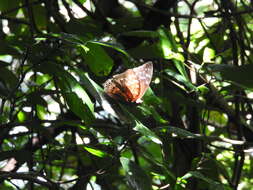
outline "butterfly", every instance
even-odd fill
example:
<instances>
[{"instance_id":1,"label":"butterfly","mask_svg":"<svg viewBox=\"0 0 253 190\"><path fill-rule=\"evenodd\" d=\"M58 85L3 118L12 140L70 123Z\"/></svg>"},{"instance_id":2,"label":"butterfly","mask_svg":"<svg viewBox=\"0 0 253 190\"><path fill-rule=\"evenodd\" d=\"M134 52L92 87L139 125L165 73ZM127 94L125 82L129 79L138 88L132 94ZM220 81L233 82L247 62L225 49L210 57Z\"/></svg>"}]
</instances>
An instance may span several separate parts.
<instances>
[{"instance_id":1,"label":"butterfly","mask_svg":"<svg viewBox=\"0 0 253 190\"><path fill-rule=\"evenodd\" d=\"M111 79L109 79L103 84L105 93L109 96L115 99L122 100L128 102L137 103L141 103L142 101L141 99L145 93L148 88L152 78L153 72L153 65L150 61L140 66L125 71L125 72L118 74L114 75Z\"/></svg>"}]
</instances>

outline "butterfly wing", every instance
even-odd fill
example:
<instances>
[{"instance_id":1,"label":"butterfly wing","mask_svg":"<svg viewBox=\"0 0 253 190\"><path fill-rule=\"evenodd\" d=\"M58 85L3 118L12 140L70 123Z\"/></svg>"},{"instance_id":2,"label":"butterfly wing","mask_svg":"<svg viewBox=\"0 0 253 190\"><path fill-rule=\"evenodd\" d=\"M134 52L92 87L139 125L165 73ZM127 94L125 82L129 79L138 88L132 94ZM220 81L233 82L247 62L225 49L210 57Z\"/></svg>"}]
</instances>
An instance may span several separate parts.
<instances>
[{"instance_id":1,"label":"butterfly wing","mask_svg":"<svg viewBox=\"0 0 253 190\"><path fill-rule=\"evenodd\" d=\"M111 97L117 99L123 99L128 102L133 102L133 100L137 98L140 92L140 85L138 79L136 75L133 71L132 69L129 69L124 72L120 74L114 75L112 79L107 80L104 84L104 88L106 93Z\"/></svg>"},{"instance_id":2,"label":"butterfly wing","mask_svg":"<svg viewBox=\"0 0 253 190\"><path fill-rule=\"evenodd\" d=\"M141 98L145 93L150 84L153 72L153 64L150 62L137 67L132 69L129 69L124 72L120 74L115 75L110 79L105 82L104 85L105 92L111 97L117 99L123 99L128 102L137 102L137 103L141 102Z\"/></svg>"},{"instance_id":3,"label":"butterfly wing","mask_svg":"<svg viewBox=\"0 0 253 190\"><path fill-rule=\"evenodd\" d=\"M153 72L153 66L152 62L148 62L140 66L133 69L138 79L140 86L139 94L134 101L139 102L141 102L141 99L145 93L148 88L152 78Z\"/></svg>"}]
</instances>

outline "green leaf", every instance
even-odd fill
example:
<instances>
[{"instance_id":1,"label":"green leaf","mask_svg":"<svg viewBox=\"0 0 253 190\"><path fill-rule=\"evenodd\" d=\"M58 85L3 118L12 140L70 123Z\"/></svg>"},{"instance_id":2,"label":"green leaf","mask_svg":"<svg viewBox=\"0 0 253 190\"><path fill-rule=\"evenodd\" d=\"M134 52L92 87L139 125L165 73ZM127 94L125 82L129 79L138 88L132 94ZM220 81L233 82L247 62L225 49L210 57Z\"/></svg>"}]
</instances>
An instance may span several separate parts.
<instances>
[{"instance_id":1,"label":"green leaf","mask_svg":"<svg viewBox=\"0 0 253 190\"><path fill-rule=\"evenodd\" d=\"M127 31L132 31L137 29L135 28L141 28L143 24L143 18L138 16L131 16L129 17L123 17L116 19L114 19L115 23L116 24L111 25L111 29L114 34L119 34L123 33Z\"/></svg>"},{"instance_id":2,"label":"green leaf","mask_svg":"<svg viewBox=\"0 0 253 190\"><path fill-rule=\"evenodd\" d=\"M178 46L174 38L171 33L167 29L163 28L162 27L159 31L160 37L161 48L163 52L164 58L169 59L173 59L173 61L176 67L182 76L187 80L189 80L188 76L185 69L184 63L184 58L178 51Z\"/></svg>"},{"instance_id":3,"label":"green leaf","mask_svg":"<svg viewBox=\"0 0 253 190\"><path fill-rule=\"evenodd\" d=\"M75 92L78 97L87 105L91 113L92 112L93 114L94 110L94 106L91 100L86 92L81 86L79 83L71 74L64 70L58 65L50 63L48 66L49 67L47 70L48 72L49 68L51 69L50 73L57 76L59 81L60 81L61 86L59 87L63 88L61 89L67 92Z\"/></svg>"},{"instance_id":4,"label":"green leaf","mask_svg":"<svg viewBox=\"0 0 253 190\"><path fill-rule=\"evenodd\" d=\"M117 51L121 53L130 59L130 55L124 50L120 47L114 44L104 43L106 42L99 42L93 41L89 43L97 44L102 46L109 47L116 50Z\"/></svg>"},{"instance_id":5,"label":"green leaf","mask_svg":"<svg viewBox=\"0 0 253 190\"><path fill-rule=\"evenodd\" d=\"M10 1L8 0L1 0L0 5L0 12L3 13L6 11L17 8L18 6L19 8L20 0L12 0L10 4ZM11 16L16 16L16 15L18 11L18 9L13 11L12 11L8 14L6 15Z\"/></svg>"},{"instance_id":6,"label":"green leaf","mask_svg":"<svg viewBox=\"0 0 253 190\"><path fill-rule=\"evenodd\" d=\"M39 119L43 120L47 118L45 117L47 113L46 107L40 105L36 105L37 114Z\"/></svg>"},{"instance_id":7,"label":"green leaf","mask_svg":"<svg viewBox=\"0 0 253 190\"><path fill-rule=\"evenodd\" d=\"M158 43L153 43L152 45L148 45L142 44L136 47L137 48L133 48L129 50L128 49L129 54L136 59L151 59L164 58L163 53L161 50L160 45L160 43L156 42Z\"/></svg>"},{"instance_id":8,"label":"green leaf","mask_svg":"<svg viewBox=\"0 0 253 190\"><path fill-rule=\"evenodd\" d=\"M90 147L84 146L84 149L90 153L98 157L102 157L101 158L106 156L108 154L106 152L96 149Z\"/></svg>"},{"instance_id":9,"label":"green leaf","mask_svg":"<svg viewBox=\"0 0 253 190\"><path fill-rule=\"evenodd\" d=\"M4 84L5 82L7 88L10 90L15 88L18 82L18 81L17 77L13 74L13 72L8 69L4 67L0 67L0 80L4 81Z\"/></svg>"},{"instance_id":10,"label":"green leaf","mask_svg":"<svg viewBox=\"0 0 253 190\"><path fill-rule=\"evenodd\" d=\"M191 171L189 172L182 177L182 179L187 179L193 177L198 178L196 179L200 179L206 182L211 185L212 189L223 190L224 190L223 184L220 183L216 181L212 180L212 179L205 176L199 172L197 171Z\"/></svg>"},{"instance_id":11,"label":"green leaf","mask_svg":"<svg viewBox=\"0 0 253 190\"><path fill-rule=\"evenodd\" d=\"M47 11L45 7L46 6L36 5L34 6L33 7L33 11L35 23L38 28L38 29L43 30L47 29L46 28L48 16L47 18Z\"/></svg>"},{"instance_id":12,"label":"green leaf","mask_svg":"<svg viewBox=\"0 0 253 190\"><path fill-rule=\"evenodd\" d=\"M10 63L0 60L0 68L3 67L10 66Z\"/></svg>"},{"instance_id":13,"label":"green leaf","mask_svg":"<svg viewBox=\"0 0 253 190\"><path fill-rule=\"evenodd\" d=\"M47 19L48 19L47 15L47 11L45 6L43 6L40 4L36 4L31 7L33 8L31 8L34 20L34 24L36 25L37 29L41 30L45 30L48 22ZM25 17L29 17L29 13L27 8L23 8L23 12L25 16Z\"/></svg>"},{"instance_id":14,"label":"green leaf","mask_svg":"<svg viewBox=\"0 0 253 190\"><path fill-rule=\"evenodd\" d=\"M146 174L146 173L141 167L137 165L132 161L125 157L121 157L120 160L122 166L125 172L126 172L127 180L130 186L133 190L152 190L152 186L150 177Z\"/></svg>"},{"instance_id":15,"label":"green leaf","mask_svg":"<svg viewBox=\"0 0 253 190\"><path fill-rule=\"evenodd\" d=\"M208 47L207 46L204 50L203 55L203 61L206 62L212 62L212 61L215 57L215 50L212 49Z\"/></svg>"},{"instance_id":16,"label":"green leaf","mask_svg":"<svg viewBox=\"0 0 253 190\"><path fill-rule=\"evenodd\" d=\"M24 113L26 112L20 111L19 111L17 115L18 121L20 122L24 122L27 118L26 114Z\"/></svg>"},{"instance_id":17,"label":"green leaf","mask_svg":"<svg viewBox=\"0 0 253 190\"><path fill-rule=\"evenodd\" d=\"M5 98L9 97L10 93L10 89L5 86L3 82L0 81L0 97L3 98L4 97Z\"/></svg>"},{"instance_id":18,"label":"green leaf","mask_svg":"<svg viewBox=\"0 0 253 190\"><path fill-rule=\"evenodd\" d=\"M94 36L98 37L102 35L102 25L98 22L97 21L92 19L88 17L84 17L86 18L76 19L69 19L71 20L67 23L66 23L65 27L67 31L67 33L80 35L81 36L85 36L85 38L90 39L94 39Z\"/></svg>"},{"instance_id":19,"label":"green leaf","mask_svg":"<svg viewBox=\"0 0 253 190\"><path fill-rule=\"evenodd\" d=\"M0 185L0 190L15 190L15 189L11 184L7 184L3 183Z\"/></svg>"},{"instance_id":20,"label":"green leaf","mask_svg":"<svg viewBox=\"0 0 253 190\"><path fill-rule=\"evenodd\" d=\"M138 121L137 120L134 128L132 128L136 131L137 131L152 141L157 144L162 144L162 143L158 136L152 131L140 122Z\"/></svg>"},{"instance_id":21,"label":"green leaf","mask_svg":"<svg viewBox=\"0 0 253 190\"><path fill-rule=\"evenodd\" d=\"M96 83L91 79L89 78L88 74L86 74L82 72L79 70L74 70L78 75L80 78L80 85L88 91L96 100L97 101L101 104L102 104L102 99L101 94L103 93L103 89Z\"/></svg>"},{"instance_id":22,"label":"green leaf","mask_svg":"<svg viewBox=\"0 0 253 190\"><path fill-rule=\"evenodd\" d=\"M141 111L142 109L143 115L152 115L155 120L159 123L164 124L168 123L168 121L164 120L161 115L157 112L154 106L147 104L148 105L144 104L138 107Z\"/></svg>"},{"instance_id":23,"label":"green leaf","mask_svg":"<svg viewBox=\"0 0 253 190\"><path fill-rule=\"evenodd\" d=\"M165 73L172 78L181 83L189 89L193 91L197 91L197 88L188 80L182 75L181 75L170 69L167 69L163 71L165 72ZM180 85L179 86L180 88Z\"/></svg>"},{"instance_id":24,"label":"green leaf","mask_svg":"<svg viewBox=\"0 0 253 190\"><path fill-rule=\"evenodd\" d=\"M219 72L221 75L222 79L233 82L235 84L241 87L248 88L253 88L253 79L252 75L253 71L253 64L248 64L240 66L236 66L221 64L219 65L209 65L208 68L209 69L213 72Z\"/></svg>"},{"instance_id":25,"label":"green leaf","mask_svg":"<svg viewBox=\"0 0 253 190\"><path fill-rule=\"evenodd\" d=\"M165 127L161 127L160 129L161 131L165 130L167 132L172 134L173 133L179 136L180 137L185 137L190 138L188 137L193 138L198 138L198 136L193 133L190 132L184 129L183 129L176 127L171 126L167 126Z\"/></svg>"},{"instance_id":26,"label":"green leaf","mask_svg":"<svg viewBox=\"0 0 253 190\"><path fill-rule=\"evenodd\" d=\"M85 123L90 124L91 124L94 119L94 116L87 105L88 104L84 104L81 98L78 97L76 93L72 92L68 92L70 93L63 93L63 95L67 103L70 108L70 110L74 112L79 118L83 119Z\"/></svg>"},{"instance_id":27,"label":"green leaf","mask_svg":"<svg viewBox=\"0 0 253 190\"><path fill-rule=\"evenodd\" d=\"M35 77L36 83L36 84L41 85L47 82L53 78L47 74L42 74L44 75L38 75Z\"/></svg>"},{"instance_id":28,"label":"green leaf","mask_svg":"<svg viewBox=\"0 0 253 190\"><path fill-rule=\"evenodd\" d=\"M20 56L20 52L13 46L9 43L11 42L5 41L4 41L0 39L1 46L0 47L0 55L9 55L16 56Z\"/></svg>"},{"instance_id":29,"label":"green leaf","mask_svg":"<svg viewBox=\"0 0 253 190\"><path fill-rule=\"evenodd\" d=\"M123 114L117 109L118 110L114 109L115 104L113 107L109 102L107 98L106 98L103 90L98 84L91 79L90 79L88 75L78 71L77 69L76 71L80 78L81 84L93 96L103 108L104 110L112 115L117 118L118 117L125 118L127 114L126 112L123 112ZM117 107L117 108L121 109L118 107ZM125 122L125 119L124 120Z\"/></svg>"},{"instance_id":30,"label":"green leaf","mask_svg":"<svg viewBox=\"0 0 253 190\"><path fill-rule=\"evenodd\" d=\"M103 48L99 44L91 42L86 42L88 43L84 46L85 45L80 45L79 48L85 60L85 62L89 67L92 71L92 72L98 76L105 76L109 74L110 73L113 66L113 60L108 55Z\"/></svg>"},{"instance_id":31,"label":"green leaf","mask_svg":"<svg viewBox=\"0 0 253 190\"><path fill-rule=\"evenodd\" d=\"M36 38L37 40L50 39L60 39L65 42L76 45L79 46L77 45L82 45L88 41L88 40L89 39L84 36L76 35L78 34L63 33L57 34L59 33L51 33L49 34L45 34L41 35L41 37L40 38Z\"/></svg>"},{"instance_id":32,"label":"green leaf","mask_svg":"<svg viewBox=\"0 0 253 190\"><path fill-rule=\"evenodd\" d=\"M214 123L216 123L222 126L226 126L226 125L228 121L228 119L226 115L220 112L212 110L210 110L208 114L207 116L207 114L203 114L203 119L205 119L207 121Z\"/></svg>"},{"instance_id":33,"label":"green leaf","mask_svg":"<svg viewBox=\"0 0 253 190\"><path fill-rule=\"evenodd\" d=\"M35 104L40 105L46 107L47 107L47 103L41 96L39 92L34 92L28 95L27 96L27 104L30 105L37 105Z\"/></svg>"},{"instance_id":34,"label":"green leaf","mask_svg":"<svg viewBox=\"0 0 253 190\"><path fill-rule=\"evenodd\" d=\"M59 65L51 63L45 63L36 69L40 71L57 77L58 83L59 86L62 91L63 95L67 102L71 110L79 117L85 121L85 122L90 123L93 121L94 117L93 112L94 114L94 106L91 100L86 92L76 79L69 73L59 66Z\"/></svg>"}]
</instances>

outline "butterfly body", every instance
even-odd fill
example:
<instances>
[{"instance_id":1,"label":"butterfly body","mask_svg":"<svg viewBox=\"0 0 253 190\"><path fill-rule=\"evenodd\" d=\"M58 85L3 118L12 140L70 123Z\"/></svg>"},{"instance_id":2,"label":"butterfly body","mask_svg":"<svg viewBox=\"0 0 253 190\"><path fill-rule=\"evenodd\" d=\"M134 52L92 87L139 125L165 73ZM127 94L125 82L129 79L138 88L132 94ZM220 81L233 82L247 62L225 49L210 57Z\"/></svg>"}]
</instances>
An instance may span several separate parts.
<instances>
[{"instance_id":1,"label":"butterfly body","mask_svg":"<svg viewBox=\"0 0 253 190\"><path fill-rule=\"evenodd\" d=\"M141 99L145 93L151 81L153 72L153 65L150 61L138 67L132 68L134 69L129 69L124 72L120 74L115 75L110 79L107 80L104 84L104 89L106 93L106 94L115 99L118 99L123 100L127 102L134 102L138 103L142 102Z\"/></svg>"}]
</instances>

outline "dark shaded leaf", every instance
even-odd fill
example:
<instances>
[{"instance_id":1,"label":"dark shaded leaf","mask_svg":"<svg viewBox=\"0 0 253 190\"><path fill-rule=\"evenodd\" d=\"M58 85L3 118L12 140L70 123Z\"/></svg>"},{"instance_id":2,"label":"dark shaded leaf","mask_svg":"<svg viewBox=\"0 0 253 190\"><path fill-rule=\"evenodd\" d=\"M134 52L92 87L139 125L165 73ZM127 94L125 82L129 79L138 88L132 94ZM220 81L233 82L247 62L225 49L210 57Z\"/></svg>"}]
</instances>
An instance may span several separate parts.
<instances>
[{"instance_id":1,"label":"dark shaded leaf","mask_svg":"<svg viewBox=\"0 0 253 190\"><path fill-rule=\"evenodd\" d=\"M18 82L18 80L16 76L15 76L13 72L6 68L0 67L0 78L4 83L9 90L10 88L10 90L15 88Z\"/></svg>"},{"instance_id":2,"label":"dark shaded leaf","mask_svg":"<svg viewBox=\"0 0 253 190\"><path fill-rule=\"evenodd\" d=\"M148 59L163 58L163 52L161 50L160 43L155 43L151 45L141 45L135 48L128 50L129 54L136 59L140 59L143 58Z\"/></svg>"},{"instance_id":3,"label":"dark shaded leaf","mask_svg":"<svg viewBox=\"0 0 253 190\"><path fill-rule=\"evenodd\" d=\"M210 65L208 68L213 72L219 72L224 80L230 81L242 87L251 88L253 88L253 79L252 75L253 71L253 64L248 64L236 67L231 65L226 65L223 64L219 65Z\"/></svg>"},{"instance_id":4,"label":"dark shaded leaf","mask_svg":"<svg viewBox=\"0 0 253 190\"><path fill-rule=\"evenodd\" d=\"M150 177L146 174L146 173L141 167L137 165L132 161L127 158L123 157L121 157L120 160L123 168L126 173L127 179L128 182L130 187L134 190L152 190L151 181Z\"/></svg>"},{"instance_id":5,"label":"dark shaded leaf","mask_svg":"<svg viewBox=\"0 0 253 190\"><path fill-rule=\"evenodd\" d=\"M197 138L199 137L195 135L195 134L188 131L187 130L176 127L170 126L165 126L167 127L162 127L159 129L163 130L167 130L165 131L172 134L173 133L179 136L180 137Z\"/></svg>"},{"instance_id":6,"label":"dark shaded leaf","mask_svg":"<svg viewBox=\"0 0 253 190\"><path fill-rule=\"evenodd\" d=\"M1 13L17 7L19 6L20 2L19 0L13 0L11 3L7 0L1 0L0 7L0 9ZM12 11L7 15L10 16L15 16L17 14L18 10L18 9L14 11Z\"/></svg>"},{"instance_id":7,"label":"dark shaded leaf","mask_svg":"<svg viewBox=\"0 0 253 190\"><path fill-rule=\"evenodd\" d=\"M156 38L160 36L159 35L157 32L145 30L137 30L135 31L131 31L123 33L120 35L129 36L144 37Z\"/></svg>"},{"instance_id":8,"label":"dark shaded leaf","mask_svg":"<svg viewBox=\"0 0 253 190\"><path fill-rule=\"evenodd\" d=\"M93 39L94 36L100 36L102 33L102 26L97 22L87 17L83 19L71 19L65 26L68 32L69 33L87 37L89 39Z\"/></svg>"},{"instance_id":9,"label":"dark shaded leaf","mask_svg":"<svg viewBox=\"0 0 253 190\"><path fill-rule=\"evenodd\" d=\"M187 179L191 177L193 177L204 181L210 185L210 188L220 190L225 190L224 185L220 183L213 180L212 179L205 176L199 172L197 171L193 171L189 172L181 178L183 179Z\"/></svg>"},{"instance_id":10,"label":"dark shaded leaf","mask_svg":"<svg viewBox=\"0 0 253 190\"><path fill-rule=\"evenodd\" d=\"M27 101L27 104L32 105L37 105L35 104L40 105L46 107L47 107L47 102L42 98L38 92L34 92L30 94L26 97Z\"/></svg>"}]
</instances>

